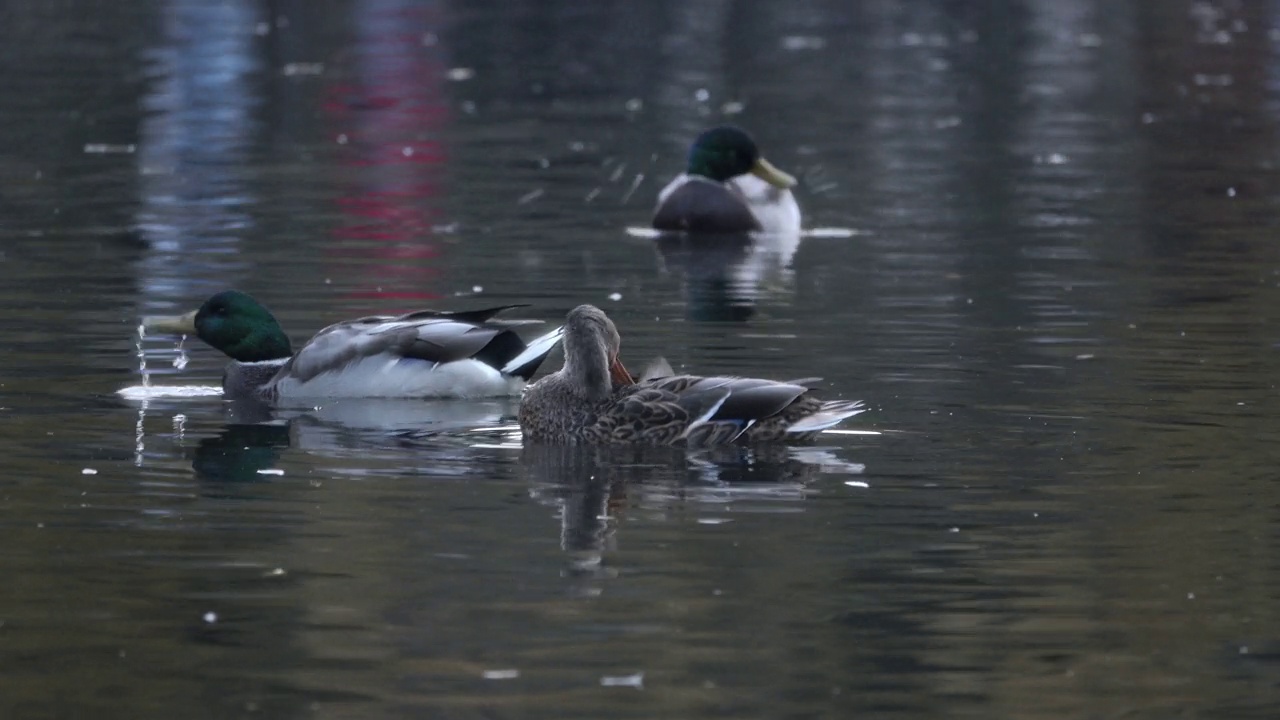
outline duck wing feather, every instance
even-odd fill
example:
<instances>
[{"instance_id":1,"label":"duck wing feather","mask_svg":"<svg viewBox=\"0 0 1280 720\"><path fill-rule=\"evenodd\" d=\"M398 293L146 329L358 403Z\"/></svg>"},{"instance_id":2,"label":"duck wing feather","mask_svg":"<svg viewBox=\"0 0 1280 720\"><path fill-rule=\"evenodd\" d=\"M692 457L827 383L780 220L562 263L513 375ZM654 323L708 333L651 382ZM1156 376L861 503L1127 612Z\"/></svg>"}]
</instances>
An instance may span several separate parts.
<instances>
[{"instance_id":1,"label":"duck wing feather","mask_svg":"<svg viewBox=\"0 0 1280 720\"><path fill-rule=\"evenodd\" d=\"M524 342L502 322L476 323L469 318L485 318L514 306L456 313L419 311L399 316L372 316L333 324L321 330L293 358L283 371L302 383L322 374L339 370L353 362L382 354L397 358L419 360L438 364L474 358L498 367L524 350Z\"/></svg>"}]
</instances>

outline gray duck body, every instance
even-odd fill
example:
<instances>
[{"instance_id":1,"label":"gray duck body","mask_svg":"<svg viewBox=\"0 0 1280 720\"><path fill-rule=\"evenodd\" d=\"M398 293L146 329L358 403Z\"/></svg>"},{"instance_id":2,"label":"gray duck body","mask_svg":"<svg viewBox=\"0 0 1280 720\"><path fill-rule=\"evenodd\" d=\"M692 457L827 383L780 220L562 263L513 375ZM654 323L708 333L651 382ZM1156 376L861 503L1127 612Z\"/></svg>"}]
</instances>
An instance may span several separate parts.
<instances>
[{"instance_id":1,"label":"gray duck body","mask_svg":"<svg viewBox=\"0 0 1280 720\"><path fill-rule=\"evenodd\" d=\"M633 381L616 358L620 342L615 328L602 311L592 306L580 306L569 313L565 327L565 367L526 388L517 416L525 439L540 442L598 444L630 443L711 445L766 442L802 442L812 439L818 432L864 410L860 401L820 401L803 382L779 382L755 378L676 375Z\"/></svg>"}]
</instances>

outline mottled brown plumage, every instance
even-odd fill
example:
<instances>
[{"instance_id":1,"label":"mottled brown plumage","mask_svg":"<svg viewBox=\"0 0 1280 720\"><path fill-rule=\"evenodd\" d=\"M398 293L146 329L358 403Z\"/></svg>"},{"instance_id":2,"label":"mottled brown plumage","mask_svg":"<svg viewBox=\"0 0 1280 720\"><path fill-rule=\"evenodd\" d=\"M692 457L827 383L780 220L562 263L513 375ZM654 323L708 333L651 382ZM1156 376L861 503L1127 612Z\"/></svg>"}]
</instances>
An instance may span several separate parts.
<instances>
[{"instance_id":1,"label":"mottled brown plumage","mask_svg":"<svg viewBox=\"0 0 1280 720\"><path fill-rule=\"evenodd\" d=\"M537 441L579 443L632 443L708 445L778 441L797 442L811 439L816 433L864 410L860 401L823 401L812 396L806 385L752 378L675 375L644 378L635 383L617 358L621 340L611 320L597 307L583 304L569 313L564 329L565 367L528 387L520 403L519 422L526 438Z\"/></svg>"}]
</instances>

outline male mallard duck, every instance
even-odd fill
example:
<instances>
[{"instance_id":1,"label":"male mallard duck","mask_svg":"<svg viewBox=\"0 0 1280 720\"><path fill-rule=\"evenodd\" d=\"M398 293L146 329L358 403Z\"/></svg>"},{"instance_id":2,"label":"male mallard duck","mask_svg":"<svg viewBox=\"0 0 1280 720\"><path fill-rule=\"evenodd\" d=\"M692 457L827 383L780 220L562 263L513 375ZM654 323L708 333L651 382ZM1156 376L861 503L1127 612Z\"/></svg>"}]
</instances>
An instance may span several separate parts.
<instances>
[{"instance_id":1,"label":"male mallard duck","mask_svg":"<svg viewBox=\"0 0 1280 720\"><path fill-rule=\"evenodd\" d=\"M181 316L144 318L143 326L152 330L193 334L231 358L222 382L226 396L277 402L303 398L366 397L469 398L517 395L560 339L560 328L525 344L511 328L536 321L497 321L494 316L519 304L465 312L420 311L398 316L373 316L336 323L319 332L295 354L284 332L270 312L249 295L236 291L223 291L206 300L198 310Z\"/></svg>"},{"instance_id":2,"label":"male mallard duck","mask_svg":"<svg viewBox=\"0 0 1280 720\"><path fill-rule=\"evenodd\" d=\"M564 329L564 368L527 387L519 408L519 423L526 439L541 441L575 443L723 444L736 442L802 441L864 410L861 401L820 401L800 381L793 383L751 378L674 375L635 380L618 359L620 337L612 321L598 308L585 304L569 312Z\"/></svg>"},{"instance_id":3,"label":"male mallard duck","mask_svg":"<svg viewBox=\"0 0 1280 720\"><path fill-rule=\"evenodd\" d=\"M800 210L790 190L797 182L792 176L776 168L763 158L750 134L734 126L721 126L706 131L697 137L689 151L686 171L671 181L660 193L652 224L657 230L699 233L740 233L758 231L773 233L800 232Z\"/></svg>"}]
</instances>

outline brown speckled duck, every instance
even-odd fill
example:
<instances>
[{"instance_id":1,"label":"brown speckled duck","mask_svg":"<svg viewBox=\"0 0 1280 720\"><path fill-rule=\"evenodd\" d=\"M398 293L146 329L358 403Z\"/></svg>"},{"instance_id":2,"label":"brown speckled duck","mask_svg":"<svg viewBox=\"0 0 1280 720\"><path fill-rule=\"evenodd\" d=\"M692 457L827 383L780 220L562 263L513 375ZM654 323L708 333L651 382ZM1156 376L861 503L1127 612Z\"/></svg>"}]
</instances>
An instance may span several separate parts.
<instances>
[{"instance_id":1,"label":"brown speckled duck","mask_svg":"<svg viewBox=\"0 0 1280 720\"><path fill-rule=\"evenodd\" d=\"M619 359L620 337L612 321L597 307L582 304L568 313L563 338L565 357L563 368L527 387L521 401L518 421L527 440L560 443L633 443L710 445L765 442L802 442L864 410L862 401L821 401L804 384L752 378L672 375L634 380Z\"/></svg>"}]
</instances>

